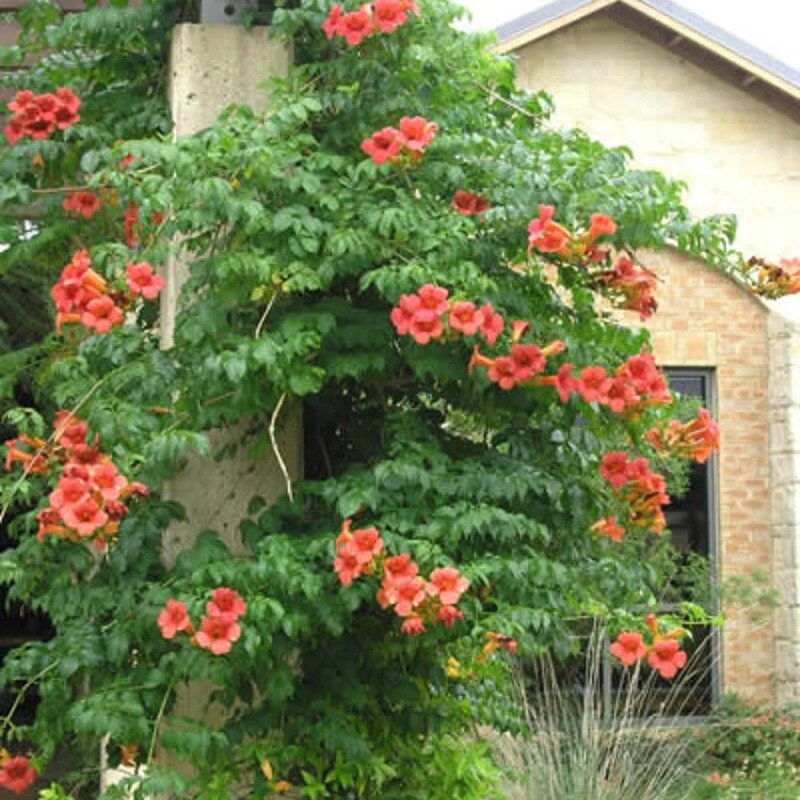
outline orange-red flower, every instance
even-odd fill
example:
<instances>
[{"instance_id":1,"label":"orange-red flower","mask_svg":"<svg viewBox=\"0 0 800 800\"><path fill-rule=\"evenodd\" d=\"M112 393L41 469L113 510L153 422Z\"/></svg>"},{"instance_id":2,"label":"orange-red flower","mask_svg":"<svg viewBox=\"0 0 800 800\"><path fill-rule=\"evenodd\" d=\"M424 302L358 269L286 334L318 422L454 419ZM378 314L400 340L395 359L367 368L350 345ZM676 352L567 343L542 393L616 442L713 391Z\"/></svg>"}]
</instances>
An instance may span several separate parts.
<instances>
[{"instance_id":1,"label":"orange-red flower","mask_svg":"<svg viewBox=\"0 0 800 800\"><path fill-rule=\"evenodd\" d=\"M546 360L540 348L532 344L514 344L511 348L510 357L514 365L514 375L517 382L528 380L540 372L545 368Z\"/></svg>"},{"instance_id":2,"label":"orange-red flower","mask_svg":"<svg viewBox=\"0 0 800 800\"><path fill-rule=\"evenodd\" d=\"M453 605L443 605L439 610L437 614L436 619L447 627L452 627L456 621L463 619L463 613Z\"/></svg>"},{"instance_id":3,"label":"orange-red flower","mask_svg":"<svg viewBox=\"0 0 800 800\"><path fill-rule=\"evenodd\" d=\"M341 5L337 3L331 8L327 17L322 25L323 32L328 40L332 40L337 31L338 26L341 18L343 9Z\"/></svg>"},{"instance_id":4,"label":"orange-red flower","mask_svg":"<svg viewBox=\"0 0 800 800\"><path fill-rule=\"evenodd\" d=\"M645 657L648 653L648 648L644 643L642 635L636 632L623 632L618 635L616 640L609 648L611 654L620 660L623 665L630 666Z\"/></svg>"},{"instance_id":5,"label":"orange-red flower","mask_svg":"<svg viewBox=\"0 0 800 800\"><path fill-rule=\"evenodd\" d=\"M489 202L483 197L465 190L457 190L454 194L451 203L452 208L460 214L467 216L481 214L488 210L489 206Z\"/></svg>"},{"instance_id":6,"label":"orange-red flower","mask_svg":"<svg viewBox=\"0 0 800 800\"><path fill-rule=\"evenodd\" d=\"M648 664L665 679L672 679L686 663L687 657L686 653L680 649L680 645L678 641L671 639L661 639L654 642L648 656Z\"/></svg>"},{"instance_id":7,"label":"orange-red flower","mask_svg":"<svg viewBox=\"0 0 800 800\"><path fill-rule=\"evenodd\" d=\"M599 470L599 474L615 489L621 488L629 480L628 469L628 458L627 453L620 451L611 451L603 454Z\"/></svg>"},{"instance_id":8,"label":"orange-red flower","mask_svg":"<svg viewBox=\"0 0 800 800\"><path fill-rule=\"evenodd\" d=\"M493 346L504 327L504 319L500 314L495 312L491 304L487 304L482 305L479 310L483 316L483 322L481 328L481 334L489 346Z\"/></svg>"},{"instance_id":9,"label":"orange-red flower","mask_svg":"<svg viewBox=\"0 0 800 800\"><path fill-rule=\"evenodd\" d=\"M588 366L581 370L580 376L578 380L578 390L583 398L587 402L600 402L606 395L611 384L611 380L608 376L604 368L599 366Z\"/></svg>"},{"instance_id":10,"label":"orange-red flower","mask_svg":"<svg viewBox=\"0 0 800 800\"><path fill-rule=\"evenodd\" d=\"M421 617L417 615L412 614L405 619L400 628L401 632L412 636L419 635L425 632L425 626Z\"/></svg>"},{"instance_id":11,"label":"orange-red flower","mask_svg":"<svg viewBox=\"0 0 800 800\"><path fill-rule=\"evenodd\" d=\"M611 217L603 214L596 213L591 215L591 223L587 235L588 239L592 241L604 235L611 235L615 233L617 229L617 225Z\"/></svg>"},{"instance_id":12,"label":"orange-red flower","mask_svg":"<svg viewBox=\"0 0 800 800\"><path fill-rule=\"evenodd\" d=\"M431 143L438 127L437 123L431 122L420 116L413 117L404 117L400 119L399 126L400 139L405 147L415 153L421 154L429 143Z\"/></svg>"},{"instance_id":13,"label":"orange-red flower","mask_svg":"<svg viewBox=\"0 0 800 800\"><path fill-rule=\"evenodd\" d=\"M65 212L79 214L89 221L101 207L101 200L93 191L78 191L67 194L63 202L63 207Z\"/></svg>"},{"instance_id":14,"label":"orange-red flower","mask_svg":"<svg viewBox=\"0 0 800 800\"><path fill-rule=\"evenodd\" d=\"M163 277L153 272L151 265L146 262L129 263L126 268L126 279L129 290L136 295L141 294L146 300L155 300L161 290L165 286L165 281Z\"/></svg>"},{"instance_id":15,"label":"orange-red flower","mask_svg":"<svg viewBox=\"0 0 800 800\"><path fill-rule=\"evenodd\" d=\"M387 597L391 605L394 605L396 614L401 617L410 617L426 598L426 583L420 578L415 576L393 582L387 589Z\"/></svg>"},{"instance_id":16,"label":"orange-red flower","mask_svg":"<svg viewBox=\"0 0 800 800\"><path fill-rule=\"evenodd\" d=\"M475 335L482 328L484 321L483 312L477 308L474 303L467 301L456 301L451 305L448 321L450 329L461 333L468 336Z\"/></svg>"},{"instance_id":17,"label":"orange-red flower","mask_svg":"<svg viewBox=\"0 0 800 800\"><path fill-rule=\"evenodd\" d=\"M408 4L403 0L375 0L372 7L375 28L386 35L392 32L407 21Z\"/></svg>"},{"instance_id":18,"label":"orange-red flower","mask_svg":"<svg viewBox=\"0 0 800 800\"><path fill-rule=\"evenodd\" d=\"M235 614L227 613L222 613L211 616L207 616L202 619L200 627L195 637L198 645L202 648L208 650L215 655L227 654L232 648L233 643L240 638L241 630Z\"/></svg>"},{"instance_id":19,"label":"orange-red flower","mask_svg":"<svg viewBox=\"0 0 800 800\"><path fill-rule=\"evenodd\" d=\"M100 503L91 496L86 496L73 503L64 505L59 511L64 522L68 527L74 530L82 537L89 537L105 525L109 518Z\"/></svg>"},{"instance_id":20,"label":"orange-red flower","mask_svg":"<svg viewBox=\"0 0 800 800\"><path fill-rule=\"evenodd\" d=\"M534 249L542 253L553 253L561 255L567 254L571 238L569 232L559 224L553 221L555 210L554 206L548 205L539 205L539 217L531 220L528 226L528 255Z\"/></svg>"},{"instance_id":21,"label":"orange-red flower","mask_svg":"<svg viewBox=\"0 0 800 800\"><path fill-rule=\"evenodd\" d=\"M88 300L80 319L83 325L101 334L110 331L112 327L122 324L123 318L121 309L116 305L111 297L107 295Z\"/></svg>"},{"instance_id":22,"label":"orange-red flower","mask_svg":"<svg viewBox=\"0 0 800 800\"><path fill-rule=\"evenodd\" d=\"M361 142L361 150L372 159L374 163L380 165L398 157L402 150L402 142L399 136L399 131L392 127L385 127Z\"/></svg>"},{"instance_id":23,"label":"orange-red flower","mask_svg":"<svg viewBox=\"0 0 800 800\"><path fill-rule=\"evenodd\" d=\"M457 569L450 567L443 567L432 571L430 579L425 588L428 594L439 599L443 605L455 605L469 586L469 581L461 575Z\"/></svg>"},{"instance_id":24,"label":"orange-red flower","mask_svg":"<svg viewBox=\"0 0 800 800\"><path fill-rule=\"evenodd\" d=\"M246 604L236 590L225 587L219 587L212 592L211 600L207 603L206 608L207 614L211 616L217 616L221 614L231 614L237 618L246 613Z\"/></svg>"},{"instance_id":25,"label":"orange-red flower","mask_svg":"<svg viewBox=\"0 0 800 800\"><path fill-rule=\"evenodd\" d=\"M30 764L28 758L21 756L14 756L4 759L0 765L0 787L16 794L21 794L33 784L37 778L37 772Z\"/></svg>"},{"instance_id":26,"label":"orange-red flower","mask_svg":"<svg viewBox=\"0 0 800 800\"><path fill-rule=\"evenodd\" d=\"M188 614L186 605L182 602L174 599L170 599L158 616L157 623L161 631L161 634L164 639L173 639L178 632L183 631L190 633L192 632L192 624Z\"/></svg>"},{"instance_id":27,"label":"orange-red flower","mask_svg":"<svg viewBox=\"0 0 800 800\"><path fill-rule=\"evenodd\" d=\"M491 381L498 384L500 388L507 391L513 389L517 383L516 372L516 366L512 358L506 356L502 356L491 361L487 371L488 376Z\"/></svg>"},{"instance_id":28,"label":"orange-red flower","mask_svg":"<svg viewBox=\"0 0 800 800\"><path fill-rule=\"evenodd\" d=\"M349 45L354 46L359 44L373 32L373 20L371 11L369 5L364 5L358 10L344 14L337 21L335 33L344 38Z\"/></svg>"},{"instance_id":29,"label":"orange-red flower","mask_svg":"<svg viewBox=\"0 0 800 800\"><path fill-rule=\"evenodd\" d=\"M621 541L625 533L625 529L619 525L615 517L611 516L605 518L600 520L592 525L591 530L600 535L605 536L613 541L617 542Z\"/></svg>"},{"instance_id":30,"label":"orange-red flower","mask_svg":"<svg viewBox=\"0 0 800 800\"><path fill-rule=\"evenodd\" d=\"M645 436L657 450L671 452L681 457L694 460L702 464L719 448L720 438L719 428L706 409L701 408L694 419L686 423L681 423L677 420L673 420L662 430L655 428L650 429Z\"/></svg>"}]
</instances>

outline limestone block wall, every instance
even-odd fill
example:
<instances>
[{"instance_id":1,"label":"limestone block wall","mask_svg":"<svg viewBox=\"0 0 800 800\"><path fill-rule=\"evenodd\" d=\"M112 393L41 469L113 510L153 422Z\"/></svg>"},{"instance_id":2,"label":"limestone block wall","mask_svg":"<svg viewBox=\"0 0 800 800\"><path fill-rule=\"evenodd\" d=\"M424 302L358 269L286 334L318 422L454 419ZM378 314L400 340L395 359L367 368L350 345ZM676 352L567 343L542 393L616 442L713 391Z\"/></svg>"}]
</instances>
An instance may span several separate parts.
<instances>
[{"instance_id":1,"label":"limestone block wall","mask_svg":"<svg viewBox=\"0 0 800 800\"><path fill-rule=\"evenodd\" d=\"M567 127L579 126L608 145L628 145L633 149L637 164L689 182L688 204L696 214L735 213L740 218L739 245L744 251L769 257L792 256L800 250L796 229L797 210L800 205L800 125L736 88L602 15L593 16L518 50L518 84L526 89L550 91L556 102L555 123Z\"/></svg>"},{"instance_id":2,"label":"limestone block wall","mask_svg":"<svg viewBox=\"0 0 800 800\"><path fill-rule=\"evenodd\" d=\"M772 521L774 582L780 594L780 606L775 617L775 682L776 700L781 706L800 702L800 534L800 396L800 300L792 303L793 299L782 302L779 312L770 315L769 336L771 372L769 389L772 474L773 516Z\"/></svg>"}]
</instances>

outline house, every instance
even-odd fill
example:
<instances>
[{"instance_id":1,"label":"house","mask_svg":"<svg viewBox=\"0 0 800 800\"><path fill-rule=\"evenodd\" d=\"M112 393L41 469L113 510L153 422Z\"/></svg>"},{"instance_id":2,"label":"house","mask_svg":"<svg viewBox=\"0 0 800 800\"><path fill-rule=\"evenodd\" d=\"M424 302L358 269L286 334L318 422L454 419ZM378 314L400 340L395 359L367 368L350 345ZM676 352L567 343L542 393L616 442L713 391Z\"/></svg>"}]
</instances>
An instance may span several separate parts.
<instances>
[{"instance_id":1,"label":"house","mask_svg":"<svg viewBox=\"0 0 800 800\"><path fill-rule=\"evenodd\" d=\"M498 27L496 51L515 55L519 86L533 91L544 89L555 97L555 125L581 128L607 145L630 145L637 165L688 181L688 204L695 214L735 213L739 220L738 246L746 253L775 259L800 255L800 73L669 0L559 0ZM686 393L702 395L715 411L722 429L722 452L705 472L695 474L690 498L675 510L671 523L678 545L708 553L727 577L762 570L779 594L779 607L770 619L754 622L747 611L733 608L719 640L716 691L733 691L760 702L790 703L800 700L800 322L800 297L766 305L731 279L673 251L641 254L662 281L658 292L659 310L648 322L658 360L669 369L674 385Z\"/></svg>"}]
</instances>

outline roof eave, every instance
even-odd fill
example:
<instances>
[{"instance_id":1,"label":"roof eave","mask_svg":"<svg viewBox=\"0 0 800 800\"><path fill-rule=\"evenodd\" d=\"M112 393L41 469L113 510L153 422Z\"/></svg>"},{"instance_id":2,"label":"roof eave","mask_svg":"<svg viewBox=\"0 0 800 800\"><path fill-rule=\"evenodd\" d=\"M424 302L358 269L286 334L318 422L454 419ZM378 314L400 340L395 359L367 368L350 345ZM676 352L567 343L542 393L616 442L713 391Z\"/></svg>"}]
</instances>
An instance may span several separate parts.
<instances>
[{"instance_id":1,"label":"roof eave","mask_svg":"<svg viewBox=\"0 0 800 800\"><path fill-rule=\"evenodd\" d=\"M591 0L552 17L508 37L497 43L493 48L494 52L502 54L513 52L528 44L552 34L565 27L612 6L624 6L660 24L693 43L736 66L764 83L777 89L795 101L800 102L800 87L784 79L690 26L661 11L653 4L639 0Z\"/></svg>"}]
</instances>

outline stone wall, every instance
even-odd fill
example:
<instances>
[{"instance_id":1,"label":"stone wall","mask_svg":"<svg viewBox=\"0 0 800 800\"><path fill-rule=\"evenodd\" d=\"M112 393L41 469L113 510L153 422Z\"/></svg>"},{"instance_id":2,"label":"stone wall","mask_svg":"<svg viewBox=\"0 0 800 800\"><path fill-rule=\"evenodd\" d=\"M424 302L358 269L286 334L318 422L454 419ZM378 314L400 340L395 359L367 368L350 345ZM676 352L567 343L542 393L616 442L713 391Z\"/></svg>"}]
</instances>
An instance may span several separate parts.
<instances>
[{"instance_id":1,"label":"stone wall","mask_svg":"<svg viewBox=\"0 0 800 800\"><path fill-rule=\"evenodd\" d=\"M773 510L772 522L774 581L780 595L780 608L776 611L775 682L776 700L781 705L800 702L800 312L800 303L794 304L784 301L779 312L771 314L769 322L771 375L769 388Z\"/></svg>"},{"instance_id":2,"label":"stone wall","mask_svg":"<svg viewBox=\"0 0 800 800\"><path fill-rule=\"evenodd\" d=\"M740 218L739 245L743 250L771 258L790 255L797 251L796 215L800 202L800 125L747 94L603 16L596 15L518 50L518 84L532 90L544 89L553 94L556 104L555 124L581 127L608 145L627 145L633 149L637 164L689 182L688 202L695 214L734 213Z\"/></svg>"}]
</instances>

